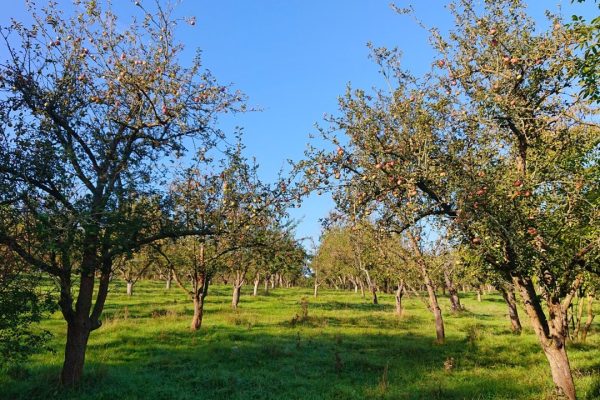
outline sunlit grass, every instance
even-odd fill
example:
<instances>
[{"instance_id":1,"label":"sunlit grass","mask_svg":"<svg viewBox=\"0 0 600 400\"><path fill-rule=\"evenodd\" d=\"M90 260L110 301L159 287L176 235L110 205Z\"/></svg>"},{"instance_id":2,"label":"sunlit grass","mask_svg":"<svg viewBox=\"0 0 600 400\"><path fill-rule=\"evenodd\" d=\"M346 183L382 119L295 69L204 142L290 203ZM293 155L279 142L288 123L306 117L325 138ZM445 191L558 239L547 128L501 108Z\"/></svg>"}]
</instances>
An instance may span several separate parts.
<instances>
[{"instance_id":1,"label":"sunlit grass","mask_svg":"<svg viewBox=\"0 0 600 400\"><path fill-rule=\"evenodd\" d=\"M498 295L485 296L481 304L470 294L462 296L468 311L451 315L448 299L442 299L448 341L443 345L436 345L432 318L421 301L413 297L405 300L406 312L402 318L394 316L393 296L382 294L378 306L351 292L322 290L318 299L313 299L311 289L275 289L266 296L250 297L251 288L244 288L240 310L230 310L230 288L221 286L210 289L203 326L196 334L188 330L193 306L177 288L166 291L161 282L140 282L132 298L127 297L123 286L117 283L109 296L102 327L91 335L86 361L85 379L80 388L66 392L58 386L66 326L58 313L43 324L56 335L51 345L57 352L37 355L17 374L0 374L0 397L9 399L56 398L99 399L362 399L553 399L553 387L546 361L523 313L524 335L514 336L510 331L504 303ZM586 344L571 344L569 352L580 398L600 398L600 330L596 321ZM300 302L304 296L308 299L308 319L293 319L301 310Z\"/></svg>"}]
</instances>

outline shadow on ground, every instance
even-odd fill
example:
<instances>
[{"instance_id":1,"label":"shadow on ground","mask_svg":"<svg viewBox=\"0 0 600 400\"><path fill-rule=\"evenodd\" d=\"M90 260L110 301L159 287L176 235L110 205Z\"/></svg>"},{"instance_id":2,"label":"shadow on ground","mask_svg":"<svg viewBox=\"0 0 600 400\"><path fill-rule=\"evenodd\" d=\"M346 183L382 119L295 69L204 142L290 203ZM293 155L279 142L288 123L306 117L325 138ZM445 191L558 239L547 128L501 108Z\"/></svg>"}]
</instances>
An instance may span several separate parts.
<instances>
[{"instance_id":1,"label":"shadow on ground","mask_svg":"<svg viewBox=\"0 0 600 400\"><path fill-rule=\"evenodd\" d=\"M430 337L402 334L351 335L308 332L306 327L299 325L279 335L272 335L256 330L216 327L195 333L165 329L157 336L123 333L118 339L104 344L90 344L84 382L80 388L64 392L57 384L58 367L29 369L28 385L22 385L17 381L5 388L0 397L15 399L53 398L70 399L341 399L363 399L367 398L400 399L522 398L534 393L538 388L522 384L517 387L499 376L487 374L471 381L463 378L463 373L475 363L479 366L488 367L499 361L496 355L507 349L499 348L479 352L463 340L450 340L444 345L435 345ZM448 370L445 364L451 357L455 366Z\"/></svg>"}]
</instances>

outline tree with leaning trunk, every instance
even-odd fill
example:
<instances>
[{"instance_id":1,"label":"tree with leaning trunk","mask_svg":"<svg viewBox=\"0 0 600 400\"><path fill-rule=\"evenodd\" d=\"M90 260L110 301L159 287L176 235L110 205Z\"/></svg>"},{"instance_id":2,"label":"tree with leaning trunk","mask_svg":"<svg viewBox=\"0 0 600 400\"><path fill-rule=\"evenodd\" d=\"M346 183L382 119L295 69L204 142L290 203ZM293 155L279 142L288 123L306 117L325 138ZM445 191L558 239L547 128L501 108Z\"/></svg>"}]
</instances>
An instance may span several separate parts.
<instances>
[{"instance_id":1,"label":"tree with leaning trunk","mask_svg":"<svg viewBox=\"0 0 600 400\"><path fill-rule=\"evenodd\" d=\"M598 252L598 153L599 129L592 116L598 111L579 94L573 73L577 67L575 34L556 17L551 16L551 29L540 32L525 14L523 4L518 0L484 1L484 8L476 8L470 0L453 3L451 9L456 18L456 27L446 38L433 29L433 37L438 53L434 71L420 80L401 69L397 53L383 48L373 48L373 55L390 83L391 91L378 91L371 95L360 90L350 91L340 100L341 115L329 119L333 129L321 132L338 148L334 150L309 149L307 161L302 165L311 183L327 189L333 176L356 187L358 202L379 205L379 212L390 228L399 231L418 222L433 218L441 224L447 232L479 252L491 268L511 279L523 300L526 311L549 365L555 385L568 398L575 399L575 388L566 349L568 333L567 311L586 270L593 269ZM411 221L396 221L395 211L400 207L413 215ZM336 131L345 133L345 138L336 138Z\"/></svg>"},{"instance_id":2,"label":"tree with leaning trunk","mask_svg":"<svg viewBox=\"0 0 600 400\"><path fill-rule=\"evenodd\" d=\"M167 160L185 153L184 140L194 138L196 143L210 147L221 135L210 126L218 112L234 109L240 98L215 82L209 74L203 72L197 56L188 68L180 65L179 57L183 47L175 41L174 32L177 22L170 17L170 10L156 6L154 11L137 6L142 19L125 28L110 9L101 10L97 1L78 1L74 17L66 17L54 2L42 9L31 6L33 25L29 27L16 21L0 31L9 58L0 65L0 203L7 205L0 218L0 241L30 265L54 278L60 285L59 305L67 325L65 357L60 380L65 385L75 385L81 380L89 334L99 328L115 258L158 239L200 232L186 232L167 220L168 212L157 212L169 207L161 184L168 167ZM19 229L24 235L13 234L17 221L25 222ZM150 199L141 206L136 199L141 197Z\"/></svg>"},{"instance_id":3,"label":"tree with leaning trunk","mask_svg":"<svg viewBox=\"0 0 600 400\"><path fill-rule=\"evenodd\" d=\"M519 1L487 2L484 13L477 13L470 1L463 1L453 7L458 28L446 39L434 33L439 53L439 83L459 100L450 127L455 133L448 138L446 145L461 151L451 164L451 187L457 198L456 228L496 271L511 278L524 303L526 311L549 363L555 385L567 398L575 398L575 388L566 349L568 335L567 312L585 270L593 267L592 259L597 255L599 241L597 169L600 130L591 117L596 112L574 88L579 84L571 75L577 64L574 33L555 16L550 16L551 30L538 32ZM536 291L535 280L539 283L540 293Z\"/></svg>"}]
</instances>

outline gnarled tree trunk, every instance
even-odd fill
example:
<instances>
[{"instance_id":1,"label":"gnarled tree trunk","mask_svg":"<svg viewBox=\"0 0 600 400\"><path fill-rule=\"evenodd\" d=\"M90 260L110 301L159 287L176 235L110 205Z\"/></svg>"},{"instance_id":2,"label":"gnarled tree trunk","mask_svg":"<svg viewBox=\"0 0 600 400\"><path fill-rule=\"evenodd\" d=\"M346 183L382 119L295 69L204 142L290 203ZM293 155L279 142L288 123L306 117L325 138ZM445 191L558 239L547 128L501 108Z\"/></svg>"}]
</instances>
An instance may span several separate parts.
<instances>
[{"instance_id":1,"label":"gnarled tree trunk","mask_svg":"<svg viewBox=\"0 0 600 400\"><path fill-rule=\"evenodd\" d=\"M67 339L65 347L65 356L60 378L61 384L65 386L75 386L81 379L83 374L86 350L90 333L101 326L100 319L108 292L112 260L106 256L103 261L102 269L95 303L92 310L92 301L94 293L94 284L95 276L93 272L97 261L96 256L88 253L83 257L79 291L76 302L75 309L72 308L72 299L70 291L71 283L69 276L61 277L61 291L59 304L62 312L67 322Z\"/></svg>"},{"instance_id":2,"label":"gnarled tree trunk","mask_svg":"<svg viewBox=\"0 0 600 400\"><path fill-rule=\"evenodd\" d=\"M197 286L194 290L192 296L194 307L194 314L190 326L190 330L194 331L198 330L202 324L203 316L204 308L203 310L205 299L207 294L209 281L208 277L202 274L199 277Z\"/></svg>"},{"instance_id":3,"label":"gnarled tree trunk","mask_svg":"<svg viewBox=\"0 0 600 400\"><path fill-rule=\"evenodd\" d=\"M558 390L570 400L576 400L576 393L568 356L566 350L566 333L564 330L564 320L562 304L556 299L548 299L547 304L551 321L548 321L537 296L534 285L530 278L526 276L519 276L515 278L515 282L523 299L526 311L530 319L536 335L549 363L554 383Z\"/></svg>"},{"instance_id":4,"label":"gnarled tree trunk","mask_svg":"<svg viewBox=\"0 0 600 400\"><path fill-rule=\"evenodd\" d=\"M67 328L67 340L65 350L65 357L61 374L61 383L66 386L72 386L78 383L81 379L83 371L87 344L91 330L90 321L85 318L77 318L73 321L68 323Z\"/></svg>"},{"instance_id":5,"label":"gnarled tree trunk","mask_svg":"<svg viewBox=\"0 0 600 400\"><path fill-rule=\"evenodd\" d=\"M461 304L457 289L455 287L450 274L446 267L445 267L443 272L445 281L445 285L448 290L450 302L451 302L451 307L453 312L461 311L463 308Z\"/></svg>"}]
</instances>

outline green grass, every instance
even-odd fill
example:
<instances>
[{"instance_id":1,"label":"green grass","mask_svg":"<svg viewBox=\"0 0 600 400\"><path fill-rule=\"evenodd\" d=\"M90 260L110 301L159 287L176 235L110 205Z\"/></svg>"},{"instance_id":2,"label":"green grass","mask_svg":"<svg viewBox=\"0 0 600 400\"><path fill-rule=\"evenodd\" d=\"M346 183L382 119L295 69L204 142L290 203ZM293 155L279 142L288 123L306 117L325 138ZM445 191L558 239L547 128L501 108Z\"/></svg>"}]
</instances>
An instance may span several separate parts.
<instances>
[{"instance_id":1,"label":"green grass","mask_svg":"<svg viewBox=\"0 0 600 400\"><path fill-rule=\"evenodd\" d=\"M250 297L248 287L244 288L239 312L230 310L230 287L211 287L202 329L194 334L188 330L193 307L178 288L165 291L161 282L140 282L132 298L125 297L123 284L117 283L110 293L101 328L92 333L88 347L84 382L78 388L66 391L59 387L57 379L60 370L66 326L58 313L43 324L56 335L51 345L57 352L37 355L19 372L0 373L0 398L10 399L61 398L126 400L131 399L495 399L553 399L553 388L548 366L522 311L521 315L525 330L522 336L511 335L504 303L498 295L486 296L481 304L471 295L462 295L468 311L452 315L446 298L441 299L446 325L447 343L436 345L432 318L421 301L413 297L405 300L406 314L400 319L393 314L393 296L381 294L381 305L373 305L353 293L323 289L318 299L311 297L311 289L276 289L266 296ZM580 399L600 398L600 329L596 321L586 344L571 344L569 352ZM308 319L298 323L291 322L300 311L302 296L309 298ZM451 356L455 367L447 371L443 364Z\"/></svg>"}]
</instances>

